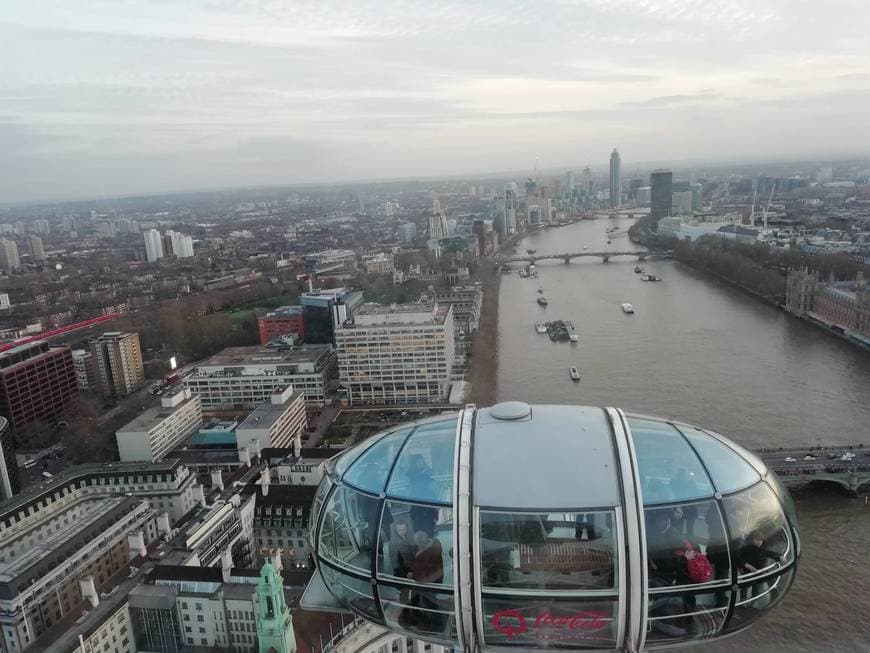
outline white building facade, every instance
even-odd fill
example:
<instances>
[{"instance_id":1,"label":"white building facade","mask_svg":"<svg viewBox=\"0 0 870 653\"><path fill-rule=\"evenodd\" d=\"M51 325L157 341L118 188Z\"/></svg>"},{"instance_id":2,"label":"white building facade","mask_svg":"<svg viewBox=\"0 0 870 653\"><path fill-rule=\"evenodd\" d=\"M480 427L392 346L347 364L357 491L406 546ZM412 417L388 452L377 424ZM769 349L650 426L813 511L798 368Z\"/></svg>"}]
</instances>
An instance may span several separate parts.
<instances>
[{"instance_id":1,"label":"white building facade","mask_svg":"<svg viewBox=\"0 0 870 653\"><path fill-rule=\"evenodd\" d=\"M383 306L370 304L361 308L354 317L353 322L336 331L336 344L339 360L340 382L347 393L347 399L352 405L365 404L393 405L398 404L426 404L446 402L450 389L450 378L455 356L454 323L452 306L414 304Z\"/></svg>"},{"instance_id":2,"label":"white building facade","mask_svg":"<svg viewBox=\"0 0 870 653\"><path fill-rule=\"evenodd\" d=\"M202 408L199 396L193 394L189 388L183 388L172 395L163 397L160 407L149 409L116 432L116 438L121 462L144 461L154 462L162 459L190 435L199 429L202 423Z\"/></svg>"}]
</instances>

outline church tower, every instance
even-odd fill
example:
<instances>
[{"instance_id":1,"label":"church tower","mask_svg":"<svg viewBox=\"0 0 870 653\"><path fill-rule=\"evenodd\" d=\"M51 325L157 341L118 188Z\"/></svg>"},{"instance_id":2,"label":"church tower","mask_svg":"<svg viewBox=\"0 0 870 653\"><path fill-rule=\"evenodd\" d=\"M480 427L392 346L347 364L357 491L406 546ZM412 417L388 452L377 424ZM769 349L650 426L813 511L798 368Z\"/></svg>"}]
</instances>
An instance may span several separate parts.
<instances>
[{"instance_id":1,"label":"church tower","mask_svg":"<svg viewBox=\"0 0 870 653\"><path fill-rule=\"evenodd\" d=\"M256 588L258 607L257 630L259 645L259 653L295 653L296 649L295 633L293 629L291 612L287 605L284 597L282 576L267 560L260 570L260 578Z\"/></svg>"}]
</instances>

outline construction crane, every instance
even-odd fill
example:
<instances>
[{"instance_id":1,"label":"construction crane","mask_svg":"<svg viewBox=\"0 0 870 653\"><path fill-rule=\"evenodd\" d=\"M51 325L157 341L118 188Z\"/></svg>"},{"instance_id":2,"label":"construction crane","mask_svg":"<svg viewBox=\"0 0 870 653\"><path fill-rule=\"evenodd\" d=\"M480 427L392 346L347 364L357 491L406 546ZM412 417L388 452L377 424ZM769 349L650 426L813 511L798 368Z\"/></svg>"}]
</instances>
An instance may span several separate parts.
<instances>
[{"instance_id":1,"label":"construction crane","mask_svg":"<svg viewBox=\"0 0 870 653\"><path fill-rule=\"evenodd\" d=\"M769 209L775 192L776 186L775 182L771 190L769 198L764 208L763 213L763 227L766 232L768 225L768 215Z\"/></svg>"},{"instance_id":2,"label":"construction crane","mask_svg":"<svg viewBox=\"0 0 870 653\"><path fill-rule=\"evenodd\" d=\"M755 222L754 221L755 210L757 197L757 182L753 184L754 188L754 192L753 199L750 216L749 217L749 225L754 226Z\"/></svg>"}]
</instances>

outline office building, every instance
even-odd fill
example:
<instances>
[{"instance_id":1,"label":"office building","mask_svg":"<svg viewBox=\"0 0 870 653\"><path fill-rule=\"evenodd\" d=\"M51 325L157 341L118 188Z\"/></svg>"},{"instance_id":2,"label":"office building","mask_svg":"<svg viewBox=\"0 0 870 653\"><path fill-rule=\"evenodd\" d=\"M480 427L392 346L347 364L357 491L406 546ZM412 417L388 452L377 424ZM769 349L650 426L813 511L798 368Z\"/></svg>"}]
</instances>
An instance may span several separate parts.
<instances>
[{"instance_id":1,"label":"office building","mask_svg":"<svg viewBox=\"0 0 870 653\"><path fill-rule=\"evenodd\" d=\"M46 235L50 234L50 224L48 220L44 219L35 219L32 224L32 228L33 232L37 234Z\"/></svg>"},{"instance_id":2,"label":"office building","mask_svg":"<svg viewBox=\"0 0 870 653\"><path fill-rule=\"evenodd\" d=\"M93 363L97 385L103 396L127 396L143 385L145 378L138 333L107 332L102 335L89 341L89 350L93 358Z\"/></svg>"},{"instance_id":3,"label":"office building","mask_svg":"<svg viewBox=\"0 0 870 653\"><path fill-rule=\"evenodd\" d=\"M91 353L83 349L72 350L73 364L77 382L80 390L88 390L94 387L94 377L95 370L93 364L93 357Z\"/></svg>"},{"instance_id":4,"label":"office building","mask_svg":"<svg viewBox=\"0 0 870 653\"><path fill-rule=\"evenodd\" d=\"M10 298L8 293L0 293L0 311L10 309L12 305Z\"/></svg>"},{"instance_id":5,"label":"office building","mask_svg":"<svg viewBox=\"0 0 870 653\"><path fill-rule=\"evenodd\" d=\"M380 253L363 257L363 266L367 274L392 274L394 267L393 255L382 252Z\"/></svg>"},{"instance_id":6,"label":"office building","mask_svg":"<svg viewBox=\"0 0 870 653\"><path fill-rule=\"evenodd\" d=\"M161 235L156 229L148 229L143 234L144 238L147 262L153 263L164 256L163 243Z\"/></svg>"},{"instance_id":7,"label":"office building","mask_svg":"<svg viewBox=\"0 0 870 653\"><path fill-rule=\"evenodd\" d=\"M12 497L18 490L17 474L16 473L17 466L14 448L12 438L12 430L7 419L0 416L0 502L4 501Z\"/></svg>"},{"instance_id":8,"label":"office building","mask_svg":"<svg viewBox=\"0 0 870 653\"><path fill-rule=\"evenodd\" d=\"M417 232L416 224L412 223L404 223L399 225L398 230L398 238L400 242L409 243L415 239Z\"/></svg>"},{"instance_id":9,"label":"office building","mask_svg":"<svg viewBox=\"0 0 870 653\"><path fill-rule=\"evenodd\" d=\"M304 397L302 393L294 390L293 386L289 386L281 392L273 394L269 399L258 406L235 430L237 447L241 449L248 446L252 451L268 447L301 447L301 438L307 426L307 418Z\"/></svg>"},{"instance_id":10,"label":"office building","mask_svg":"<svg viewBox=\"0 0 870 653\"><path fill-rule=\"evenodd\" d=\"M37 423L52 424L73 407L79 393L70 347L51 347L45 340L20 345L0 353L0 415L6 418L19 437L22 430Z\"/></svg>"},{"instance_id":11,"label":"office building","mask_svg":"<svg viewBox=\"0 0 870 653\"><path fill-rule=\"evenodd\" d=\"M35 235L31 235L27 237L28 251L33 262L40 262L45 260L46 256L42 239L41 237Z\"/></svg>"},{"instance_id":12,"label":"office building","mask_svg":"<svg viewBox=\"0 0 870 653\"><path fill-rule=\"evenodd\" d=\"M308 569L309 539L309 524L310 510L317 488L313 485L262 485L253 494L256 503L253 529L255 545L260 561L266 560L280 551L282 567L289 569Z\"/></svg>"},{"instance_id":13,"label":"office building","mask_svg":"<svg viewBox=\"0 0 870 653\"><path fill-rule=\"evenodd\" d=\"M130 558L146 554L146 546L157 538L156 514L147 503L138 497L117 493L96 485L97 477L76 475L63 477L25 491L0 505L0 590L0 649L10 653L24 650L81 604L84 584L91 595L109 591L118 572L126 571Z\"/></svg>"},{"instance_id":14,"label":"office building","mask_svg":"<svg viewBox=\"0 0 870 653\"><path fill-rule=\"evenodd\" d=\"M670 216L672 208L672 189L673 175L671 171L667 170L656 170L650 174L650 214L651 222L656 225L661 218Z\"/></svg>"},{"instance_id":15,"label":"office building","mask_svg":"<svg viewBox=\"0 0 870 653\"><path fill-rule=\"evenodd\" d=\"M260 344L265 346L274 338L290 335L294 336L301 342L304 338L304 323L303 314L304 310L302 306L281 306L257 318Z\"/></svg>"},{"instance_id":16,"label":"office building","mask_svg":"<svg viewBox=\"0 0 870 653\"><path fill-rule=\"evenodd\" d=\"M614 148L610 157L610 204L611 208L618 208L621 204L621 161L620 156L616 148Z\"/></svg>"},{"instance_id":17,"label":"office building","mask_svg":"<svg viewBox=\"0 0 870 653\"><path fill-rule=\"evenodd\" d=\"M0 239L0 270L7 273L11 272L20 268L20 260L18 248L16 242L8 239Z\"/></svg>"},{"instance_id":18,"label":"office building","mask_svg":"<svg viewBox=\"0 0 870 653\"><path fill-rule=\"evenodd\" d=\"M452 307L427 304L380 305L367 303L354 315L353 319L336 333L340 380L350 404L421 404L446 402L450 390L450 376L453 368L455 355L454 324Z\"/></svg>"},{"instance_id":19,"label":"office building","mask_svg":"<svg viewBox=\"0 0 870 653\"><path fill-rule=\"evenodd\" d=\"M642 186L637 188L636 195L636 201L638 205L643 206L647 206L650 204L651 196L651 186Z\"/></svg>"},{"instance_id":20,"label":"office building","mask_svg":"<svg viewBox=\"0 0 870 653\"><path fill-rule=\"evenodd\" d=\"M303 393L307 406L321 406L325 404L328 385L335 372L336 356L330 345L305 345L287 350L271 349L259 346L233 347L224 350L197 367L183 379L184 385L200 396L203 409L208 410L223 408L252 409L264 402L269 401L272 395L281 393L290 385Z\"/></svg>"},{"instance_id":21,"label":"office building","mask_svg":"<svg viewBox=\"0 0 870 653\"><path fill-rule=\"evenodd\" d=\"M302 295L300 302L303 308L303 317L305 328L305 341L309 344L335 344L335 334L336 328L350 318L363 302L363 294L359 291L348 290L343 287L333 289L324 289Z\"/></svg>"},{"instance_id":22,"label":"office building","mask_svg":"<svg viewBox=\"0 0 870 653\"><path fill-rule=\"evenodd\" d=\"M148 409L127 424L116 431L116 440L121 462L144 461L154 462L162 459L189 436L198 431L202 424L202 410L199 397L192 394L189 388L181 388L172 394L162 397L160 406Z\"/></svg>"},{"instance_id":23,"label":"office building","mask_svg":"<svg viewBox=\"0 0 870 653\"><path fill-rule=\"evenodd\" d=\"M473 336L478 330L483 297L482 287L478 285L454 286L449 289L438 289L432 288L421 296L421 303L433 303L442 306L451 306L453 314L455 343L455 365L460 368L465 366L467 362L467 357L470 353Z\"/></svg>"}]
</instances>

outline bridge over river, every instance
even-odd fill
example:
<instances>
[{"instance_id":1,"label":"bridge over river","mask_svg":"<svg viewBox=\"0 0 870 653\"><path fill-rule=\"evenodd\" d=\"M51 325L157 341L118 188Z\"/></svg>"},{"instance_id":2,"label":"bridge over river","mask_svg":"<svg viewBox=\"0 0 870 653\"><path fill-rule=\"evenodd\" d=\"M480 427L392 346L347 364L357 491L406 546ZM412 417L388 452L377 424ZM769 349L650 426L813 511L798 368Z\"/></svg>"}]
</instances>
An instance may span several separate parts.
<instances>
[{"instance_id":1,"label":"bridge over river","mask_svg":"<svg viewBox=\"0 0 870 653\"><path fill-rule=\"evenodd\" d=\"M641 261L654 258L670 258L670 252L656 252L644 250L630 251L610 250L608 251L587 251L549 254L508 255L495 258L498 264L506 264L520 262L531 264L544 260L562 260L568 264L573 258L588 257L600 258L607 263L611 257L635 257Z\"/></svg>"},{"instance_id":2,"label":"bridge over river","mask_svg":"<svg viewBox=\"0 0 870 653\"><path fill-rule=\"evenodd\" d=\"M796 485L817 482L835 483L852 493L857 493L860 487L870 482L870 446L866 447L861 445L796 448L769 448L756 451L770 469L776 472L782 482L788 485ZM843 456L848 453L855 454L851 460L844 460ZM811 455L814 459L806 460Z\"/></svg>"}]
</instances>

